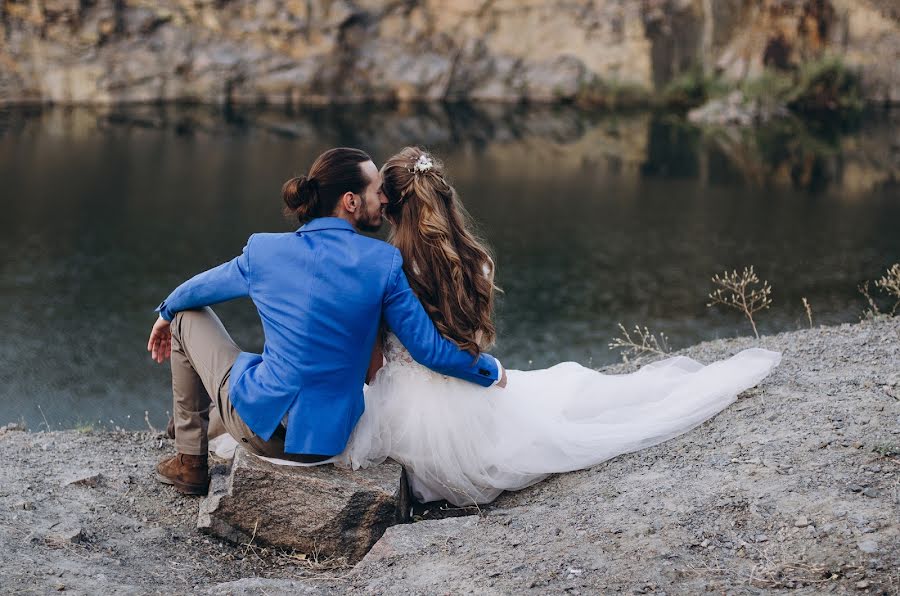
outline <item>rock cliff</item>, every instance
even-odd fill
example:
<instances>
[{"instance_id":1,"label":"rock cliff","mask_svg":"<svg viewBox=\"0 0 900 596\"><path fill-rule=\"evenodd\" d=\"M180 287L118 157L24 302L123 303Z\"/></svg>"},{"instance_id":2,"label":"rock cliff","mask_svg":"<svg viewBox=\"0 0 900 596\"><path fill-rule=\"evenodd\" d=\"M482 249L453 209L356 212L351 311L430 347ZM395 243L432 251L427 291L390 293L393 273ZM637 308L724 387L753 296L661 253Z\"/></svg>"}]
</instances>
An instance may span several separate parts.
<instances>
[{"instance_id":1,"label":"rock cliff","mask_svg":"<svg viewBox=\"0 0 900 596\"><path fill-rule=\"evenodd\" d=\"M758 76L766 65L788 71L826 54L839 55L846 64L861 71L865 99L874 103L900 103L900 9L893 0L469 0L2 0L0 7L0 102L106 103L164 101L299 103L376 100L614 101L621 103L653 100L679 75L689 72L719 73L732 81Z\"/></svg>"}]
</instances>

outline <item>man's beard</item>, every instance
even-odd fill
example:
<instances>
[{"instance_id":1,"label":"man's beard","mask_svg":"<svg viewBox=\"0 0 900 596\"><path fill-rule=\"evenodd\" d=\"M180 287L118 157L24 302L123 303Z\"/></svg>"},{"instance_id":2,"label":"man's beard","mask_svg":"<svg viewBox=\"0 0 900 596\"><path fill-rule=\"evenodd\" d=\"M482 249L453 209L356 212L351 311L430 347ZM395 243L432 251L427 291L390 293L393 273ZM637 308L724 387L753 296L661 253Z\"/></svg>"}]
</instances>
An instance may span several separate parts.
<instances>
[{"instance_id":1,"label":"man's beard","mask_svg":"<svg viewBox=\"0 0 900 596\"><path fill-rule=\"evenodd\" d=\"M364 200L363 208L364 217L359 219L356 223L356 227L362 231L369 232L376 232L380 230L384 219L381 213L381 208L379 204L379 210L373 215L368 212L368 202Z\"/></svg>"},{"instance_id":2,"label":"man's beard","mask_svg":"<svg viewBox=\"0 0 900 596\"><path fill-rule=\"evenodd\" d=\"M382 226L381 221L377 224L372 223L368 218L367 220L358 222L357 226L361 231L370 232L375 232L379 231Z\"/></svg>"},{"instance_id":3,"label":"man's beard","mask_svg":"<svg viewBox=\"0 0 900 596\"><path fill-rule=\"evenodd\" d=\"M357 221L357 228L366 232L377 232L381 228L383 221L383 217L379 217L380 213L376 213L374 216L370 214L366 213L366 216Z\"/></svg>"}]
</instances>

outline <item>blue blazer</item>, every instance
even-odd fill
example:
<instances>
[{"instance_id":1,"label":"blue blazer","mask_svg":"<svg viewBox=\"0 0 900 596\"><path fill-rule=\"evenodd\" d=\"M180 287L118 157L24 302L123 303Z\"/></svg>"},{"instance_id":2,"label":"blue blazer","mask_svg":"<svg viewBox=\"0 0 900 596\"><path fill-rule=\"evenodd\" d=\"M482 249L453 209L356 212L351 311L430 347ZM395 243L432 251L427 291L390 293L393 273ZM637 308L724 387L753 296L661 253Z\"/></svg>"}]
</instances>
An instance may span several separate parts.
<instances>
[{"instance_id":1,"label":"blue blazer","mask_svg":"<svg viewBox=\"0 0 900 596\"><path fill-rule=\"evenodd\" d=\"M230 398L238 414L255 434L267 441L287 413L286 452L328 455L340 454L364 409L363 385L382 316L416 361L438 372L490 387L498 378L499 366L493 357L484 353L477 359L440 335L408 284L399 251L387 243L358 234L348 222L339 218L329 217L312 220L294 233L253 234L239 257L196 276L176 288L156 309L164 319L171 320L176 312L210 305L248 295L257 307L265 335L263 354L242 352L234 363L230 378Z\"/></svg>"}]
</instances>

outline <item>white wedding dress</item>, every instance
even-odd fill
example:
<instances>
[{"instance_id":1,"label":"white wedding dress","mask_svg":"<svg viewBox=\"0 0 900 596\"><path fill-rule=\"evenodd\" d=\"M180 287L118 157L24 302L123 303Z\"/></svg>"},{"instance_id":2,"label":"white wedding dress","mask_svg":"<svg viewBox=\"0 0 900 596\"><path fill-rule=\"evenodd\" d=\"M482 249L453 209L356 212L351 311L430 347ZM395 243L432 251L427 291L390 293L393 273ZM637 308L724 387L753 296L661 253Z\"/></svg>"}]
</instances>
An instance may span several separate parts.
<instances>
[{"instance_id":1,"label":"white wedding dress","mask_svg":"<svg viewBox=\"0 0 900 596\"><path fill-rule=\"evenodd\" d=\"M423 501L444 499L459 506L489 502L505 490L517 490L540 481L549 474L588 468L618 455L652 446L690 430L733 403L739 393L758 384L780 362L780 353L759 349L747 349L729 358L705 366L687 357L674 357L649 364L632 374L606 375L573 362L565 362L543 370L508 370L507 388L485 388L437 373L413 361L394 334L388 334L384 348L386 362L365 394L365 410L344 452L334 462L355 468L373 466L389 457L406 466L414 496Z\"/></svg>"}]
</instances>

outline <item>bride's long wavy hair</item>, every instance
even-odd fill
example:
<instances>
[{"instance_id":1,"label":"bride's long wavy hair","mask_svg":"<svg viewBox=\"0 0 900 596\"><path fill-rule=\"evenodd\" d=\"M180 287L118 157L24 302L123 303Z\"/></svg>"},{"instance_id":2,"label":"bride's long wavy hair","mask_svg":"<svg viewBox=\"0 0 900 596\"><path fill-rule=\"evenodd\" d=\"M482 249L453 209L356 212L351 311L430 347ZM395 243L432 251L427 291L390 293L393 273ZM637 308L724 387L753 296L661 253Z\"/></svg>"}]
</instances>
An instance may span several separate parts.
<instances>
[{"instance_id":1,"label":"bride's long wavy hair","mask_svg":"<svg viewBox=\"0 0 900 596\"><path fill-rule=\"evenodd\" d=\"M388 240L399 249L404 260L404 270L411 286L441 334L475 356L492 346L497 335L493 319L494 295L497 288L494 284L494 263L488 248L474 233L472 221L459 199L455 189L447 182L442 164L419 147L406 147L387 161L382 168L383 191L388 200L385 213L392 225Z\"/></svg>"}]
</instances>

